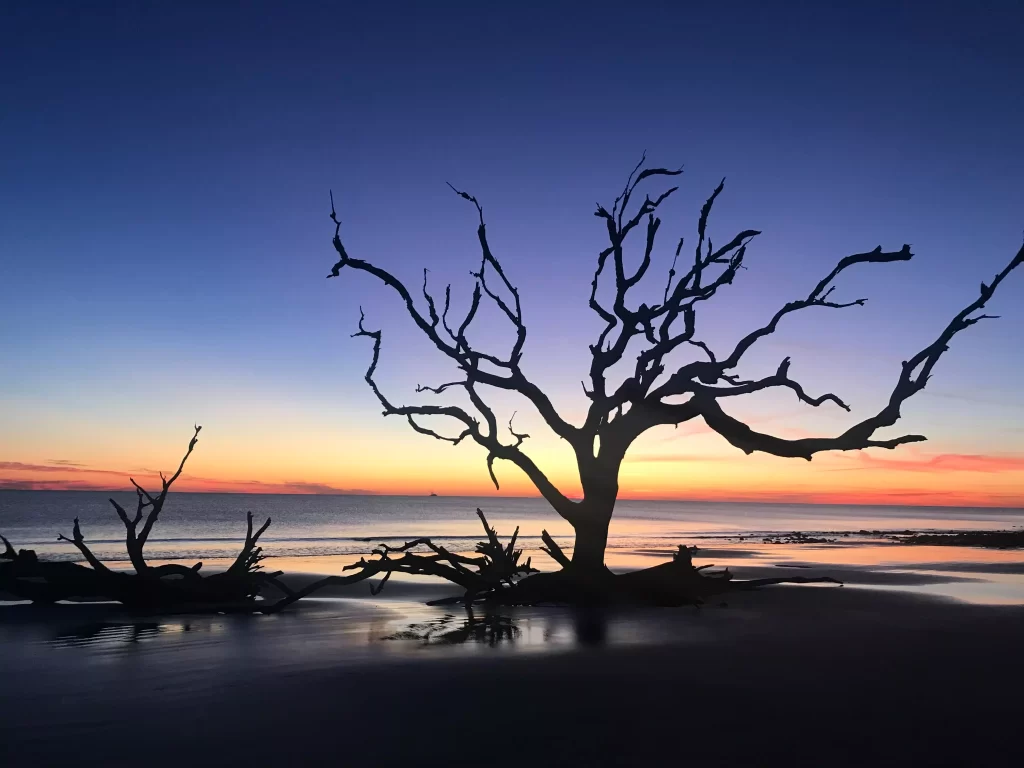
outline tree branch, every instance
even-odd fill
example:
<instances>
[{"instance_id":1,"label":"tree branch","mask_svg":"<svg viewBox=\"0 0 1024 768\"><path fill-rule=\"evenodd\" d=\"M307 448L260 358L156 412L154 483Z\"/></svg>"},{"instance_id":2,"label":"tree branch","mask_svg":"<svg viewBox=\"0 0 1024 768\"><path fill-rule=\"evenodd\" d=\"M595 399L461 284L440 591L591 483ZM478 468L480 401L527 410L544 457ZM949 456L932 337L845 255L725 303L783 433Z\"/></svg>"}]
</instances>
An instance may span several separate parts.
<instances>
[{"instance_id":1,"label":"tree branch","mask_svg":"<svg viewBox=\"0 0 1024 768\"><path fill-rule=\"evenodd\" d=\"M519 293L508 277L500 262L491 251L487 237L482 208L476 198L449 185L459 196L473 203L478 213L478 235L482 256L479 270L473 273L476 283L469 311L459 328L453 332L446 321L450 303L450 291L446 290L445 310L438 316L435 303L426 288L426 273L424 277L423 293L428 304L428 316L424 316L416 307L411 293L401 281L390 273L368 262L349 256L340 238L340 223L332 202L331 218L335 225L334 246L339 258L328 277L337 277L345 267L371 274L400 295L410 317L436 348L465 371L471 371L475 383L518 393L529 400L557 435L571 442L577 437L578 430L559 415L549 397L527 378L519 366L527 333L523 318ZM474 349L466 337L467 331L476 317L482 295L486 295L513 324L516 331L516 340L507 358ZM504 288L511 296L511 302L504 300L488 283L489 270L497 274ZM481 362L509 372L507 376L481 370ZM453 338L453 344L448 344L438 331L439 326Z\"/></svg>"},{"instance_id":2,"label":"tree branch","mask_svg":"<svg viewBox=\"0 0 1024 768\"><path fill-rule=\"evenodd\" d=\"M497 459L507 460L518 466L559 513L568 519L574 517L578 505L562 494L535 463L519 448L526 436L511 432L517 441L510 446L499 440L496 416L475 390L475 384L482 374L474 368L467 370L467 379L462 382L450 382L435 388L418 386L417 391L443 391L457 385L465 388L475 408L482 414L487 428L482 430L480 422L461 407L428 405L396 406L381 391L374 378L380 355L382 331L370 331L365 328L365 316L360 309L359 327L353 337L367 337L373 340L372 357L364 378L382 406L384 416L395 415L405 416L414 430L425 435L456 444L468 437L487 450L487 466L492 481L497 489L499 484L493 470L493 462ZM462 430L457 437L447 437L419 423L415 417L443 416L454 419L462 425Z\"/></svg>"},{"instance_id":3,"label":"tree branch","mask_svg":"<svg viewBox=\"0 0 1024 768\"><path fill-rule=\"evenodd\" d=\"M190 441L186 452L181 460L177 469L170 478L165 478L161 474L162 486L161 492L154 498L132 480L140 495L140 501L139 512L136 516L136 522L138 522L142 508L141 498L143 494L149 501L150 511L146 516L141 533L137 534L137 544L140 557L142 551L157 520L165 502L169 491L174 482L179 478L188 459L196 446L202 426L196 424L193 436ZM131 532L134 533L134 524Z\"/></svg>"},{"instance_id":4,"label":"tree branch","mask_svg":"<svg viewBox=\"0 0 1024 768\"><path fill-rule=\"evenodd\" d=\"M261 536L271 525L272 520L269 516L263 525L254 533L253 528L253 515L250 510L247 514L247 530L243 547L239 554L228 570L229 573L252 572L260 569L259 562L264 559L261 547L256 546Z\"/></svg>"},{"instance_id":5,"label":"tree branch","mask_svg":"<svg viewBox=\"0 0 1024 768\"><path fill-rule=\"evenodd\" d=\"M746 453L761 451L779 456L811 459L814 453L829 450L859 450L869 447L894 448L903 444L924 441L926 437L919 435L907 435L891 439L877 440L872 437L878 429L894 425L901 415L900 408L905 401L924 388L935 366L956 334L989 317L985 315L971 317L974 313L982 309L1005 278L1024 261L1024 245L990 284L981 283L980 296L959 312L933 342L903 363L901 373L886 406L876 414L856 424L837 437L788 440L757 432L723 412L715 397L697 395L694 400L707 425ZM814 290L820 295L827 284L843 267L843 262ZM844 262L857 264L860 257L847 257Z\"/></svg>"},{"instance_id":6,"label":"tree branch","mask_svg":"<svg viewBox=\"0 0 1024 768\"><path fill-rule=\"evenodd\" d=\"M599 429L612 411L620 410L628 402L637 403L664 371L664 358L682 344L692 341L695 328L694 304L712 298L720 287L730 284L741 267L748 243L760 233L754 229L738 233L727 245L715 250L708 238L706 253L704 248L708 218L714 202L724 187L724 178L703 207L698 225L698 238L694 266L672 289L678 259L684 240L680 239L673 258L662 305L641 304L635 311L626 307L626 293L647 274L660 222L651 212L676 189L670 189L653 201L647 198L638 216L648 215L647 238L642 261L637 271L629 278L617 267L621 261L622 245L629 228L621 225L622 209L618 207L620 199L627 203L628 195L619 196L611 214L600 205L596 215L606 220L611 246L600 254L592 287L591 304L606 322L597 343L592 347L591 390L587 394L593 401L585 428ZM642 333L650 344L638 356L633 375L623 381L612 395L606 395L606 371L621 360L631 340ZM616 294L614 315L601 307L596 298L598 280L609 254L616 258ZM702 285L701 274L713 265L725 266L709 284ZM685 321L685 327L681 333L672 333L673 324L681 315ZM617 325L620 330L616 341L606 347L606 341ZM625 189L630 190L636 186L631 177ZM660 320L660 327L656 334L654 320ZM628 222L635 226L640 218L635 217ZM637 179L645 178L643 172Z\"/></svg>"},{"instance_id":7,"label":"tree branch","mask_svg":"<svg viewBox=\"0 0 1024 768\"><path fill-rule=\"evenodd\" d=\"M830 284L843 270L855 265L865 263L886 263L898 261L909 261L913 256L908 245L904 245L899 252L883 252L880 245L868 253L855 254L843 258L831 272L815 286L806 299L790 302L775 314L769 323L745 336L737 345L733 351L721 364L723 369L734 368L748 349L760 339L774 332L782 319L788 314L811 307L844 308L854 306L863 306L867 300L863 298L844 303L838 303L828 300L834 288Z\"/></svg>"},{"instance_id":8,"label":"tree branch","mask_svg":"<svg viewBox=\"0 0 1024 768\"><path fill-rule=\"evenodd\" d=\"M94 554L86 544L80 528L79 518L77 516L74 520L72 537L70 538L62 534L58 534L58 540L62 540L71 543L79 550L93 569L99 572L109 574L111 572Z\"/></svg>"},{"instance_id":9,"label":"tree branch","mask_svg":"<svg viewBox=\"0 0 1024 768\"><path fill-rule=\"evenodd\" d=\"M771 388L784 387L791 389L801 401L816 407L829 400L849 412L851 408L835 394L828 393L815 398L807 395L802 386L788 377L790 358L786 357L780 365L776 375L755 381L741 381L731 376L722 375L722 378L730 383L731 387L714 387L693 383L690 388L697 395L717 398L744 395Z\"/></svg>"}]
</instances>

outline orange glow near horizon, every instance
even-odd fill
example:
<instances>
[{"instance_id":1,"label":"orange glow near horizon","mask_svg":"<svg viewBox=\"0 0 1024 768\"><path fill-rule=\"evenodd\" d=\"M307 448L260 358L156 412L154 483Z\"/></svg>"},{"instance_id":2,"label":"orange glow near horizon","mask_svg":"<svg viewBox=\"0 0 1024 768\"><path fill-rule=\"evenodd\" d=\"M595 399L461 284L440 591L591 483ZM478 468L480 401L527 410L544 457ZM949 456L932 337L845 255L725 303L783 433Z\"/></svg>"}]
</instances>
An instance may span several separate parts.
<instances>
[{"instance_id":1,"label":"orange glow near horizon","mask_svg":"<svg viewBox=\"0 0 1024 768\"><path fill-rule=\"evenodd\" d=\"M913 506L1024 507L1024 456L933 453L906 450L890 456L866 452L821 456L811 463L760 455L744 456L735 452L701 456L643 455L627 457L620 475L621 499ZM424 496L432 492L444 496L539 496L526 477L509 465L496 467L502 488L495 490L474 452L439 450L417 454L416 461L395 462L396 452L387 457L379 449L345 457L333 466L327 461L296 462L293 467L272 457L249 468L234 451L230 456L211 456L197 450L175 487L177 491L270 494L374 494ZM0 489L55 490L129 490L129 475L144 485L159 487L159 474L151 469L125 470L53 460L38 462L0 461ZM568 496L579 497L579 486L571 462L554 452L542 455L550 477Z\"/></svg>"}]
</instances>

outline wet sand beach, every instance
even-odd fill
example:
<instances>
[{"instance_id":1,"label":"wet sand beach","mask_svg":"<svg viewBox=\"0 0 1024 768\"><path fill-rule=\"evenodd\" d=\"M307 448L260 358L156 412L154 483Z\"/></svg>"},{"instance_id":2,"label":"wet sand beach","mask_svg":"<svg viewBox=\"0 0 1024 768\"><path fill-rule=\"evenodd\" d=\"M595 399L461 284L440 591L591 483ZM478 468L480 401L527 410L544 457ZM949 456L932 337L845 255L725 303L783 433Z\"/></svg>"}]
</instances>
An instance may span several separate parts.
<instances>
[{"instance_id":1,"label":"wet sand beach","mask_svg":"<svg viewBox=\"0 0 1024 768\"><path fill-rule=\"evenodd\" d=\"M722 765L1016 765L1019 692L1024 684L1024 605L1019 554L950 548L902 548L868 567L866 547L754 545L748 542L706 548L701 556L751 578L795 565L842 578L848 586L775 586L695 608L583 611L556 607L465 613L460 607L431 608L423 602L451 592L444 584L395 579L378 598L365 588L336 591L272 617L229 616L134 618L109 605L1 606L0 611L0 742L9 765L233 765L258 761L289 765L630 765L701 761ZM661 552L619 552L619 567L663 556Z\"/></svg>"}]
</instances>

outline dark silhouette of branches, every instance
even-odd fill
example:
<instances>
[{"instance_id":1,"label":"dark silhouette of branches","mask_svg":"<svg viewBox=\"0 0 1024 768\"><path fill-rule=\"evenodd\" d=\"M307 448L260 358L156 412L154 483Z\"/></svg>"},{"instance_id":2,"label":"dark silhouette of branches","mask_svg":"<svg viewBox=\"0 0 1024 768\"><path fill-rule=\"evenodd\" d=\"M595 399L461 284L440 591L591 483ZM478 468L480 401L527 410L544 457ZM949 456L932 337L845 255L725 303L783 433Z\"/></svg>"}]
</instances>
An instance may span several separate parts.
<instances>
[{"instance_id":1,"label":"dark silhouette of branches","mask_svg":"<svg viewBox=\"0 0 1024 768\"><path fill-rule=\"evenodd\" d=\"M394 548L384 544L373 550L376 560L362 560L345 568L379 572L438 576L465 589L464 601L469 603L482 596L488 596L511 586L521 577L536 572L529 557L522 563L522 550L514 549L519 533L518 526L507 544L502 544L496 532L489 524L482 510L476 509L487 539L475 546L476 557L453 553L427 538L420 538Z\"/></svg>"},{"instance_id":2,"label":"dark silhouette of branches","mask_svg":"<svg viewBox=\"0 0 1024 768\"><path fill-rule=\"evenodd\" d=\"M413 640L425 645L456 645L469 642L485 644L493 647L503 643L514 643L522 634L513 617L495 613L487 612L478 617L474 612L471 606L467 606L464 618L460 619L452 614L446 614L431 621L415 623L384 639L391 640Z\"/></svg>"},{"instance_id":3,"label":"dark silhouette of branches","mask_svg":"<svg viewBox=\"0 0 1024 768\"><path fill-rule=\"evenodd\" d=\"M437 387L421 386L418 391L439 394L453 387L463 388L477 413L473 414L458 406L414 405L394 405L381 391L373 379L381 348L381 332L368 330L361 309L358 329L354 336L370 338L373 342L372 360L364 377L384 409L384 415L404 416L415 431L456 444L468 437L485 448L493 482L499 486L493 471L494 460L504 459L517 465L534 483L549 502L563 514L571 515L576 505L560 492L521 448L524 438L513 434L514 442L504 442L495 414L480 395L479 388L485 386L516 392L529 399L557 434L572 443L579 432L559 415L547 395L527 379L520 366L526 331L518 292L489 246L482 208L476 199L467 193L455 190L459 196L473 203L479 216L478 237L482 255L479 269L472 273L475 281L470 308L455 330L449 321L451 286L446 287L444 308L439 316L436 301L429 292L425 271L422 291L427 307L426 315L418 309L411 292L397 277L369 262L349 256L340 238L340 222L332 205L331 217L335 224L334 246L339 257L329 276L338 276L343 268L367 272L397 292L414 322L433 345L459 367L466 378ZM515 328L517 339L507 354L485 352L474 348L467 336L484 296L492 302ZM447 417L455 422L456 435L443 435L423 425L418 418L434 416ZM491 273L498 279L498 285L492 285Z\"/></svg>"},{"instance_id":4,"label":"dark silhouette of branches","mask_svg":"<svg viewBox=\"0 0 1024 768\"><path fill-rule=\"evenodd\" d=\"M523 470L556 511L574 526L577 536L571 563L594 570L601 569L608 528L618 491L618 471L629 447L642 433L658 425L676 425L699 418L729 442L747 453L757 451L809 460L820 451L892 448L926 439L921 434L879 438L875 433L898 422L901 405L924 387L956 334L991 316L980 313L1005 278L1024 261L1024 247L990 283L981 283L980 295L961 310L931 344L906 359L886 405L836 436L787 439L756 431L724 410L729 399L772 389L788 389L800 402L816 408L828 403L850 412L851 406L836 393L809 393L790 373L790 357L784 358L773 373L759 378L741 378L734 372L748 351L790 315L812 309L840 309L865 306L866 298L836 299L838 279L849 269L863 265L907 261L913 257L908 244L895 251L874 250L845 256L801 298L788 302L762 325L744 335L731 351L717 353L697 335L700 304L716 297L747 267L748 249L760 232L751 228L737 232L716 248L708 225L715 204L724 189L724 178L700 209L692 262L679 264L686 240L679 238L666 278L652 275L662 206L677 189L676 185L640 196L641 188L681 175L682 169L646 168L644 155L610 208L598 204L595 216L603 222L608 244L598 253L588 302L602 325L592 345L589 375L583 389L590 403L582 424L569 423L521 369L527 331L518 290L489 244L482 207L475 196L450 187L476 208L481 256L469 310L460 323L450 319L451 286L446 286L441 314L424 278L422 293L427 309L421 311L408 287L392 273L371 262L349 256L340 238L341 226L332 200L333 241L338 257L329 277L339 276L345 268L368 273L394 290L427 340L458 366L463 378L437 386L418 386L416 392L442 396L453 389L464 389L473 408L436 404L394 405L373 380L381 349L381 331L368 331L361 312L358 335L373 339L373 355L365 378L388 415L405 416L415 431L456 444L470 438L485 449L488 470L495 485L494 460L509 460ZM577 461L583 497L573 501L557 489L524 450L525 434L504 435L485 395L487 387L516 392L528 399L555 434L570 443ZM507 352L483 351L468 337L482 301L490 301L515 330L515 341ZM662 301L652 304L635 299L638 291L654 279ZM446 434L423 425L420 417L446 417L455 428ZM671 355L683 347L696 351L696 359L680 365L670 364ZM632 257L626 246L637 232L644 232ZM553 558L564 565L569 559L549 547ZM613 367L620 379L611 381Z\"/></svg>"},{"instance_id":5,"label":"dark silhouette of branches","mask_svg":"<svg viewBox=\"0 0 1024 768\"><path fill-rule=\"evenodd\" d=\"M398 546L382 544L372 550L373 559L362 558L342 570L355 572L341 576L329 576L311 583L299 590L290 590L284 585L279 585L286 593L286 597L264 609L263 613L274 613L311 594L329 586L348 586L378 575L383 575L377 588L370 588L373 594L379 593L393 573L434 576L455 584L463 590L463 595L434 602L441 604L463 602L467 605L483 601L501 601L521 577L536 573L529 557L522 563L522 550L514 548L519 532L518 527L507 544L502 544L496 531L489 525L481 509L476 510L487 539L476 544L475 555L455 553L425 537L412 540Z\"/></svg>"},{"instance_id":6,"label":"dark silhouette of branches","mask_svg":"<svg viewBox=\"0 0 1024 768\"><path fill-rule=\"evenodd\" d=\"M126 529L125 547L135 572L112 570L94 554L86 542L78 517L74 520L72 536L59 535L57 539L74 544L88 564L88 568L75 563L40 561L32 551L16 552L4 538L5 551L0 564L0 588L30 600L49 603L68 598L103 598L120 602L133 610L148 611L205 610L263 612L271 603L254 599L269 585L289 596L293 592L278 579L281 573L263 573L260 562L264 559L258 541L272 523L270 519L254 531L252 512L247 513L247 532L241 551L225 571L204 577L200 573L202 562L190 566L174 563L152 566L145 559L144 548L163 510L172 486L180 476L197 443L201 427L196 426L187 450L176 471L169 477L160 474L161 490L154 495L131 478L137 497L136 511L131 515L113 499L109 500Z\"/></svg>"}]
</instances>

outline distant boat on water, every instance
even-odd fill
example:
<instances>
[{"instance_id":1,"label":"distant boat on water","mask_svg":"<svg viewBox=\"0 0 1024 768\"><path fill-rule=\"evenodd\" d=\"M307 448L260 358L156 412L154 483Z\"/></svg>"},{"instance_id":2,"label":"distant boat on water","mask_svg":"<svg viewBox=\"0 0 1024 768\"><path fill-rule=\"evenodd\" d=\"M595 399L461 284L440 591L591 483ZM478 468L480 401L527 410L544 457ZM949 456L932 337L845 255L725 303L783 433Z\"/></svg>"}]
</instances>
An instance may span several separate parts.
<instances>
[{"instance_id":1,"label":"distant boat on water","mask_svg":"<svg viewBox=\"0 0 1024 768\"><path fill-rule=\"evenodd\" d=\"M429 497L437 497L438 495L437 493L433 492L432 491L429 495Z\"/></svg>"}]
</instances>

